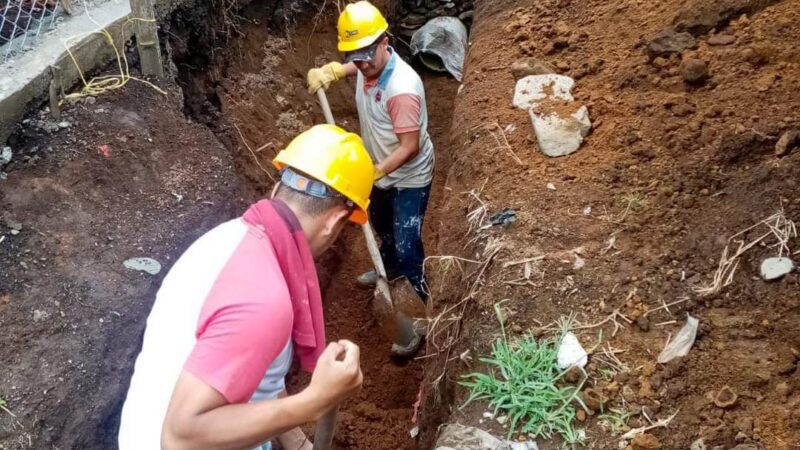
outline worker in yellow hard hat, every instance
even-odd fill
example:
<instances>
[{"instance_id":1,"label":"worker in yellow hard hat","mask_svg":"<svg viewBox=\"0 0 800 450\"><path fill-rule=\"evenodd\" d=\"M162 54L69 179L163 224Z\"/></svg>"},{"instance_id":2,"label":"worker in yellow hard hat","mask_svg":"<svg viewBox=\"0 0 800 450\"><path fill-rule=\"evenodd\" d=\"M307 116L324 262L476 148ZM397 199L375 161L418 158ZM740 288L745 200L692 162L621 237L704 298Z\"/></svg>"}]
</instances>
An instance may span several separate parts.
<instances>
[{"instance_id":1,"label":"worker in yellow hard hat","mask_svg":"<svg viewBox=\"0 0 800 450\"><path fill-rule=\"evenodd\" d=\"M424 86L418 74L389 45L387 21L378 9L367 1L359 1L345 6L338 20L338 49L343 55L344 63L332 62L308 72L307 80L310 94L329 87L331 83L349 76L356 76L355 100L359 116L362 139L375 164L376 186L371 196L370 220L381 239L381 253L389 274L406 276L423 299L428 298L423 269L424 251L421 235L422 223L427 206L434 167L434 148L428 132L428 119ZM366 286L374 286L378 276L372 271L359 276L359 283Z\"/></svg>"},{"instance_id":2,"label":"worker in yellow hard hat","mask_svg":"<svg viewBox=\"0 0 800 450\"><path fill-rule=\"evenodd\" d=\"M358 390L363 378L360 367L359 347L346 339L326 344L321 295L314 262L336 239L348 220L359 223L366 221L374 167L360 137L333 125L318 125L297 136L273 161L281 175L269 198L255 203L240 217L213 228L192 244L170 269L159 290L149 317L122 412L118 440L120 450L155 450L163 448L218 448L269 449L271 439L279 440L281 448L312 450L312 445L298 426L315 420ZM309 386L295 395L287 395L284 380L295 355L304 369L313 372Z\"/></svg>"}]
</instances>

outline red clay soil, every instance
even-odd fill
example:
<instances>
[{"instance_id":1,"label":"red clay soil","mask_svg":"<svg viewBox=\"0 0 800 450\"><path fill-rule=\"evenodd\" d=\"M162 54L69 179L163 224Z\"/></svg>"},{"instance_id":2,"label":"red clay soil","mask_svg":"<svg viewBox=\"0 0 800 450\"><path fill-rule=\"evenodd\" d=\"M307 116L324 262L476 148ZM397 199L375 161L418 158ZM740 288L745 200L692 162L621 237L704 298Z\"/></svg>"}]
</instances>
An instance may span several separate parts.
<instances>
[{"instance_id":1,"label":"red clay soil","mask_svg":"<svg viewBox=\"0 0 800 450\"><path fill-rule=\"evenodd\" d=\"M762 258L777 255L776 247L756 246L741 258L731 284L715 295L701 296L693 288L709 284L728 238L782 209L789 220L800 220L800 150L778 158L772 149L783 132L800 127L799 0L773 2L669 0L660 2L543 0L538 2L504 0L478 2L463 90L456 100L453 135L463 145L450 170L442 216L453 217L441 227L438 253L486 261L486 247L502 246L480 277L477 264L462 263L466 276L442 262L430 266L439 311L464 299L471 285L478 293L455 310L466 314L459 324L434 330L439 360L426 366L426 399L423 420L480 424L485 403L458 410L467 393L455 385L461 373L484 369L477 359L499 332L492 305L506 298L506 326L513 334L542 333L541 327L571 313L587 326L603 321L616 309L636 324L622 323L616 335L612 323L578 332L585 347L592 348L603 328L603 347L610 344L630 371L608 378L601 373L607 366L590 357L590 385L610 396L613 406L632 411L631 428L648 424L641 411L654 420L678 414L668 427L649 430L660 448L686 449L700 437L708 449L788 449L800 446L800 371L796 370L800 341L800 278L795 272L776 282L763 282L758 275ZM554 160L538 152L527 113L510 105L515 81L508 67L519 58L532 56L548 63L576 79L575 100L588 106L594 129L578 153ZM477 236L461 218L480 205L473 197L461 194L473 189L491 212L515 207L519 220L508 229L490 228ZM688 355L666 365L656 364L656 355L684 323L687 312L700 319L699 337ZM673 25L696 34L697 48L651 60L646 51L647 40ZM576 425L587 430L587 448L617 448L620 438L593 416ZM699 84L686 84L681 75L681 62L692 58L707 62L711 78ZM723 410L711 398L726 385L739 394L736 404ZM524 265L503 266L509 262L544 254L550 255L530 266L531 277L525 280ZM500 146L485 127L496 122L505 132L510 148ZM748 243L766 231L760 228L741 237ZM480 425L505 434L500 424L487 422ZM540 442L540 448L554 448L558 442ZM685 299L665 311L656 307ZM586 265L576 269L576 251ZM791 239L788 247L797 252L798 239ZM435 430L428 428L424 439L429 443ZM512 160L512 151L524 161L520 166ZM447 337L458 338L455 345L447 345Z\"/></svg>"}]
</instances>

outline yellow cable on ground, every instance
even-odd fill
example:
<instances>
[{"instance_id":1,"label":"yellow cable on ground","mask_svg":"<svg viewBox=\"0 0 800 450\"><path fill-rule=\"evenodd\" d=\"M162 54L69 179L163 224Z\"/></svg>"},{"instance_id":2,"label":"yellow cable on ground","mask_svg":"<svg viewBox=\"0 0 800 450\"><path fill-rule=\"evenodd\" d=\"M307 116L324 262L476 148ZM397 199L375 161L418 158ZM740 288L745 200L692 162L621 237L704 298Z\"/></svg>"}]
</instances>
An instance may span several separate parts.
<instances>
[{"instance_id":1,"label":"yellow cable on ground","mask_svg":"<svg viewBox=\"0 0 800 450\"><path fill-rule=\"evenodd\" d=\"M99 30L80 34L68 38L64 40L64 45L66 50L77 70L84 86L81 91L67 95L58 103L61 104L65 101L71 101L89 96L98 96L110 91L122 88L132 79L140 82L152 88L163 95L167 95L166 92L154 84L142 79L130 76L128 64L124 51L120 54L111 35L104 27ZM107 75L95 77L87 81L83 72L77 60L67 44L71 41L94 33L98 33L103 35L114 50L119 70L119 75ZM151 22L156 22L152 19L130 18L122 25L120 32L124 41L124 31L126 26L134 21Z\"/></svg>"}]
</instances>

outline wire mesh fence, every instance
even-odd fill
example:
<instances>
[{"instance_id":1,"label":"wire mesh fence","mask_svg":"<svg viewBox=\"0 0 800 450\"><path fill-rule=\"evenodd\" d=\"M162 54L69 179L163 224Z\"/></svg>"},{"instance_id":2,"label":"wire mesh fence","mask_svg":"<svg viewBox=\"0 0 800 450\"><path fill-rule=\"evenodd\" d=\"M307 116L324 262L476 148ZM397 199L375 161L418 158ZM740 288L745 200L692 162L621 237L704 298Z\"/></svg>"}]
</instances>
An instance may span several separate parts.
<instances>
[{"instance_id":1,"label":"wire mesh fence","mask_svg":"<svg viewBox=\"0 0 800 450\"><path fill-rule=\"evenodd\" d=\"M39 35L53 26L55 19L59 12L59 0L0 0L0 63L4 62L16 52L34 44Z\"/></svg>"}]
</instances>

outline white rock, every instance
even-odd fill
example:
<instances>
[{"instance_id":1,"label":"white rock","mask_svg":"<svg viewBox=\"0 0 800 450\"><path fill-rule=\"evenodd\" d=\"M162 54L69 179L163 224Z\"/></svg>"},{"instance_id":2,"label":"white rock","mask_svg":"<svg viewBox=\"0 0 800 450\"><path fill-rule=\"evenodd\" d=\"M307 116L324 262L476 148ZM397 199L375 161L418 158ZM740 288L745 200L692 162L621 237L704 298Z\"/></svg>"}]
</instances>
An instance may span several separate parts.
<instances>
[{"instance_id":1,"label":"white rock","mask_svg":"<svg viewBox=\"0 0 800 450\"><path fill-rule=\"evenodd\" d=\"M552 157L564 156L575 152L581 145L585 137L591 129L591 123L588 116L588 110L585 106L581 106L571 115L563 117L554 112L542 113L535 112L535 108L531 108L529 112L539 148L546 155Z\"/></svg>"},{"instance_id":2,"label":"white rock","mask_svg":"<svg viewBox=\"0 0 800 450\"><path fill-rule=\"evenodd\" d=\"M542 75L529 75L518 80L515 86L515 91L513 103L516 107L527 110L542 100L548 97L549 92L553 97L572 102L574 99L571 94L571 90L575 83L573 79L566 76L554 74L546 74Z\"/></svg>"},{"instance_id":3,"label":"white rock","mask_svg":"<svg viewBox=\"0 0 800 450\"><path fill-rule=\"evenodd\" d=\"M1 167L9 163L12 159L13 153L12 154L12 149L9 147L3 147L1 152L0 150L0 167Z\"/></svg>"},{"instance_id":4,"label":"white rock","mask_svg":"<svg viewBox=\"0 0 800 450\"><path fill-rule=\"evenodd\" d=\"M568 332L563 337L558 350L557 357L557 361L558 367L562 370L572 366L585 367L588 361L588 355L584 348L581 345L574 333Z\"/></svg>"},{"instance_id":5,"label":"white rock","mask_svg":"<svg viewBox=\"0 0 800 450\"><path fill-rule=\"evenodd\" d=\"M546 184L546 187L548 190L555 191L556 189L555 185L552 183L550 182Z\"/></svg>"},{"instance_id":6,"label":"white rock","mask_svg":"<svg viewBox=\"0 0 800 450\"><path fill-rule=\"evenodd\" d=\"M777 279L791 272L795 267L795 266L792 260L786 257L770 257L763 260L760 269L761 277L766 280L772 280Z\"/></svg>"},{"instance_id":7,"label":"white rock","mask_svg":"<svg viewBox=\"0 0 800 450\"><path fill-rule=\"evenodd\" d=\"M500 425L504 425L507 421L508 420L508 416L502 415L504 416L500 416L495 419Z\"/></svg>"},{"instance_id":8,"label":"white rock","mask_svg":"<svg viewBox=\"0 0 800 450\"><path fill-rule=\"evenodd\" d=\"M49 317L49 313L45 311L39 310L34 310L33 314L33 318L34 322L38 322L46 319Z\"/></svg>"},{"instance_id":9,"label":"white rock","mask_svg":"<svg viewBox=\"0 0 800 450\"><path fill-rule=\"evenodd\" d=\"M68 121L62 121L58 123L58 127L62 129L65 129L70 127L71 125L72 124Z\"/></svg>"},{"instance_id":10,"label":"white rock","mask_svg":"<svg viewBox=\"0 0 800 450\"><path fill-rule=\"evenodd\" d=\"M123 265L127 268L135 270L143 271L152 275L155 275L159 273L161 269L161 264L157 261L151 258L143 257L137 258L131 258L125 261L124 261Z\"/></svg>"}]
</instances>

